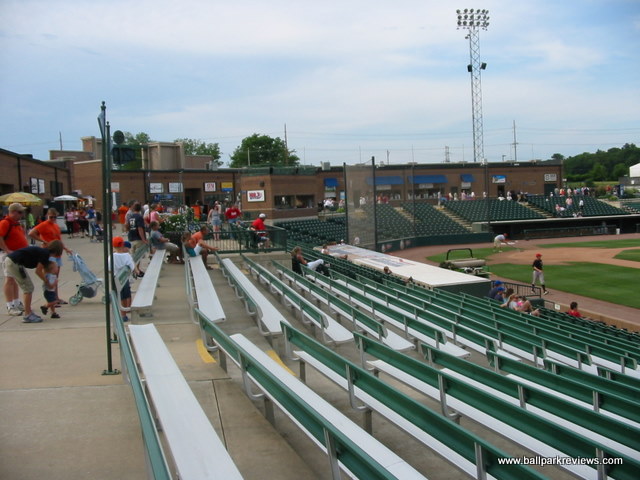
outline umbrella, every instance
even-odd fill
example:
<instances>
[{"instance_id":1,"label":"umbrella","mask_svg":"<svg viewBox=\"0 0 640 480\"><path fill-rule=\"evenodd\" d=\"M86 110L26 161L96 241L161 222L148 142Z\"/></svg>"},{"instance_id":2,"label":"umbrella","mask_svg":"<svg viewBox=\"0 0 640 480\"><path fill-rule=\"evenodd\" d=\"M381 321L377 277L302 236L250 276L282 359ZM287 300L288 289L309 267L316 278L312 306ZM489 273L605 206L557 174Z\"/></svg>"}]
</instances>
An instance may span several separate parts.
<instances>
[{"instance_id":1,"label":"umbrella","mask_svg":"<svg viewBox=\"0 0 640 480\"><path fill-rule=\"evenodd\" d=\"M19 203L26 206L33 205L42 205L42 199L30 193L24 192L15 192L0 196L0 203L4 204Z\"/></svg>"},{"instance_id":2,"label":"umbrella","mask_svg":"<svg viewBox=\"0 0 640 480\"><path fill-rule=\"evenodd\" d=\"M70 195L62 195L60 196L54 197L53 201L77 201L78 199L77 197Z\"/></svg>"}]
</instances>

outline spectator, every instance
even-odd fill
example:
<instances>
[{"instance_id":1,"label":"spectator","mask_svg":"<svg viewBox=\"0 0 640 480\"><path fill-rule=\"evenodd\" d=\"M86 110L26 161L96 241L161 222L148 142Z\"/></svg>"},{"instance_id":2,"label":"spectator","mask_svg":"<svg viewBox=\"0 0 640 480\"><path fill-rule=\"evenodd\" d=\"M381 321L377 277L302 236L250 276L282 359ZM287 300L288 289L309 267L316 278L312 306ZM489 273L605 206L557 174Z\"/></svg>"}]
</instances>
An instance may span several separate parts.
<instances>
[{"instance_id":1,"label":"spectator","mask_svg":"<svg viewBox=\"0 0 640 480\"><path fill-rule=\"evenodd\" d=\"M83 208L81 208L76 211L77 216L77 220L80 230L81 238L84 238L85 234L90 237L89 227L89 223L86 210Z\"/></svg>"},{"instance_id":2,"label":"spectator","mask_svg":"<svg viewBox=\"0 0 640 480\"><path fill-rule=\"evenodd\" d=\"M259 247L270 248L270 243L268 234L264 220L266 218L266 214L262 213L251 223L250 230L254 232L257 245Z\"/></svg>"},{"instance_id":3,"label":"spectator","mask_svg":"<svg viewBox=\"0 0 640 480\"><path fill-rule=\"evenodd\" d=\"M159 223L153 220L150 224L150 229L151 229L149 238L152 250L167 250L169 254L168 258L168 262L173 264L177 263L181 263L178 257L179 250L178 246L170 242L168 238L165 238L159 230Z\"/></svg>"},{"instance_id":4,"label":"spectator","mask_svg":"<svg viewBox=\"0 0 640 480\"><path fill-rule=\"evenodd\" d=\"M93 205L89 204L86 211L87 213L87 220L89 224L90 239L93 240L96 236L96 212Z\"/></svg>"},{"instance_id":5,"label":"spectator","mask_svg":"<svg viewBox=\"0 0 640 480\"><path fill-rule=\"evenodd\" d=\"M67 254L71 255L73 252L65 246L62 240L60 227L57 224L57 217L58 213L55 208L49 208L47 212L47 220L38 224L34 228L29 231L29 236L37 241L41 242L41 246L44 248L48 248L51 243L55 241L59 241L63 249ZM59 256L54 259L58 265L58 270L55 272L59 285L61 268L63 264L61 257ZM68 303L58 297L58 304L66 304Z\"/></svg>"},{"instance_id":6,"label":"spectator","mask_svg":"<svg viewBox=\"0 0 640 480\"><path fill-rule=\"evenodd\" d=\"M504 301L500 306L503 308L508 308L513 310L517 310L518 302L519 299L512 288L508 288L503 295Z\"/></svg>"},{"instance_id":7,"label":"spectator","mask_svg":"<svg viewBox=\"0 0 640 480\"><path fill-rule=\"evenodd\" d=\"M193 250L193 255L189 252L190 256L195 256L200 255L207 269L212 270L212 267L207 264L207 261L209 252L213 252L219 249L216 247L212 247L207 244L204 239L207 234L208 234L209 230L207 226L203 225L199 231L188 237L186 245Z\"/></svg>"},{"instance_id":8,"label":"spectator","mask_svg":"<svg viewBox=\"0 0 640 480\"><path fill-rule=\"evenodd\" d=\"M301 247L297 246L291 251L292 265L292 270L296 273L303 275L303 271L302 267L303 265L314 271L321 273L326 276L330 276L329 269L328 270L329 264L324 265L324 260L320 259L310 262L304 259Z\"/></svg>"},{"instance_id":9,"label":"spectator","mask_svg":"<svg viewBox=\"0 0 640 480\"><path fill-rule=\"evenodd\" d=\"M126 216L129 210L129 208L126 202L123 202L121 206L118 208L117 213L118 211L119 222L121 226L121 229L123 233L127 231L126 220Z\"/></svg>"},{"instance_id":10,"label":"spectator","mask_svg":"<svg viewBox=\"0 0 640 480\"><path fill-rule=\"evenodd\" d=\"M35 269L36 275L45 281L45 269L50 261L50 257L59 258L64 250L61 241L55 240L48 244L47 249L35 246L30 246L14 251L6 256L3 265L4 271L4 275L14 278L20 288L23 292L23 298L24 312L23 323L38 323L42 322L42 318L34 313L31 308L32 298L34 287L33 283L26 269Z\"/></svg>"},{"instance_id":11,"label":"spectator","mask_svg":"<svg viewBox=\"0 0 640 480\"><path fill-rule=\"evenodd\" d=\"M49 260L45 267L45 279L43 284L44 292L44 297L47 303L39 308L45 316L50 308L51 312L51 319L57 319L61 317L59 315L54 308L57 306L57 276L55 273L57 269L57 263L53 260Z\"/></svg>"},{"instance_id":12,"label":"spectator","mask_svg":"<svg viewBox=\"0 0 640 480\"><path fill-rule=\"evenodd\" d=\"M31 210L31 207L26 207L25 211L24 212L24 218L26 225L26 230L27 232L32 228L35 226L36 222L35 223L35 218ZM35 245L35 240L32 238L30 239L31 245Z\"/></svg>"},{"instance_id":13,"label":"spectator","mask_svg":"<svg viewBox=\"0 0 640 480\"><path fill-rule=\"evenodd\" d=\"M155 203L150 206L149 217L149 223L156 221L160 225L162 224L164 220L163 219L160 215L160 211L161 205Z\"/></svg>"},{"instance_id":14,"label":"spectator","mask_svg":"<svg viewBox=\"0 0 640 480\"><path fill-rule=\"evenodd\" d=\"M199 222L202 215L202 206L200 200L197 200L193 206L192 208L194 215L194 221Z\"/></svg>"},{"instance_id":15,"label":"spectator","mask_svg":"<svg viewBox=\"0 0 640 480\"><path fill-rule=\"evenodd\" d=\"M498 291L499 288L502 288L504 292L503 284L500 280L496 280L493 284L493 286L490 290L487 295L488 298L495 299L495 296Z\"/></svg>"},{"instance_id":16,"label":"spectator","mask_svg":"<svg viewBox=\"0 0 640 480\"><path fill-rule=\"evenodd\" d=\"M517 307L517 311L524 312L522 313L527 313L534 316L540 316L540 312L539 309L534 309L531 303L526 297L522 296L519 301Z\"/></svg>"},{"instance_id":17,"label":"spectator","mask_svg":"<svg viewBox=\"0 0 640 480\"><path fill-rule=\"evenodd\" d=\"M578 303L574 301L570 303L569 311L568 309L567 314L577 318L582 318L582 314L578 311Z\"/></svg>"},{"instance_id":18,"label":"spectator","mask_svg":"<svg viewBox=\"0 0 640 480\"><path fill-rule=\"evenodd\" d=\"M128 217L128 241L132 244L131 253L132 255L140 248L148 244L146 236L144 221L141 211L141 205L139 202L135 202L132 206L130 215ZM139 274L145 275L144 274L136 265Z\"/></svg>"},{"instance_id":19,"label":"spectator","mask_svg":"<svg viewBox=\"0 0 640 480\"><path fill-rule=\"evenodd\" d=\"M504 287L498 287L496 292L492 298L502 303L505 300L504 293L505 290Z\"/></svg>"},{"instance_id":20,"label":"spectator","mask_svg":"<svg viewBox=\"0 0 640 480\"><path fill-rule=\"evenodd\" d=\"M0 248L2 251L0 254L0 263L4 263L6 256L14 251L27 247L28 243L23 228L20 223L20 220L24 214L25 208L21 203L12 203L8 208L7 216L0 221ZM24 310L24 306L19 298L19 288L15 278L5 275L4 282L4 292L8 314L13 316L22 314Z\"/></svg>"},{"instance_id":21,"label":"spectator","mask_svg":"<svg viewBox=\"0 0 640 480\"><path fill-rule=\"evenodd\" d=\"M214 240L219 241L222 222L222 208L219 202L215 201L211 207L208 214L207 219L207 223L211 224L214 234Z\"/></svg>"},{"instance_id":22,"label":"spectator","mask_svg":"<svg viewBox=\"0 0 640 480\"><path fill-rule=\"evenodd\" d=\"M72 205L66 211L64 215L66 227L67 228L68 238L72 238L74 235L76 222L77 218L77 214L75 209ZM50 212L53 209L49 209Z\"/></svg>"},{"instance_id":23,"label":"spectator","mask_svg":"<svg viewBox=\"0 0 640 480\"><path fill-rule=\"evenodd\" d=\"M125 268L128 268L134 277L139 275L140 273L134 263L133 258L129 252L132 245L122 237L117 236L112 239L112 245L115 250L113 254L113 266L114 276L118 277ZM120 293L121 307L121 313L123 322L129 321L127 314L130 310L132 298L129 276L126 281L121 287Z\"/></svg>"},{"instance_id":24,"label":"spectator","mask_svg":"<svg viewBox=\"0 0 640 480\"><path fill-rule=\"evenodd\" d=\"M231 224L235 224L238 220L241 217L242 213L238 207L237 204L233 204L232 206L226 209L225 213L225 217L228 223Z\"/></svg>"}]
</instances>

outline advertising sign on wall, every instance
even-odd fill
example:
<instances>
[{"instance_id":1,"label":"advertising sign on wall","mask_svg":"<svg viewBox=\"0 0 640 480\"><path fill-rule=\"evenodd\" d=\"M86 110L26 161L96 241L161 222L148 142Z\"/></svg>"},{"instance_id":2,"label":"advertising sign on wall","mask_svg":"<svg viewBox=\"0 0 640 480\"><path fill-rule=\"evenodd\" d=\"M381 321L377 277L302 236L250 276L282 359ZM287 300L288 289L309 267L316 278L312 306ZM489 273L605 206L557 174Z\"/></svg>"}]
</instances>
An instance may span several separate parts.
<instances>
[{"instance_id":1,"label":"advertising sign on wall","mask_svg":"<svg viewBox=\"0 0 640 480\"><path fill-rule=\"evenodd\" d=\"M247 193L247 201L250 202L261 202L265 201L265 195L264 190L248 190Z\"/></svg>"},{"instance_id":2,"label":"advertising sign on wall","mask_svg":"<svg viewBox=\"0 0 640 480\"><path fill-rule=\"evenodd\" d=\"M205 182L204 185L204 191L207 192L214 192L217 190L216 187L216 182Z\"/></svg>"},{"instance_id":3,"label":"advertising sign on wall","mask_svg":"<svg viewBox=\"0 0 640 480\"><path fill-rule=\"evenodd\" d=\"M168 186L169 188L169 193L182 193L183 189L183 184L180 182L169 182Z\"/></svg>"},{"instance_id":4,"label":"advertising sign on wall","mask_svg":"<svg viewBox=\"0 0 640 480\"><path fill-rule=\"evenodd\" d=\"M504 175L493 175L492 178L492 183L497 184L505 184L506 182L506 176Z\"/></svg>"},{"instance_id":5,"label":"advertising sign on wall","mask_svg":"<svg viewBox=\"0 0 640 480\"><path fill-rule=\"evenodd\" d=\"M164 193L163 183L150 183L149 186L149 193L154 193L152 194L160 193Z\"/></svg>"}]
</instances>

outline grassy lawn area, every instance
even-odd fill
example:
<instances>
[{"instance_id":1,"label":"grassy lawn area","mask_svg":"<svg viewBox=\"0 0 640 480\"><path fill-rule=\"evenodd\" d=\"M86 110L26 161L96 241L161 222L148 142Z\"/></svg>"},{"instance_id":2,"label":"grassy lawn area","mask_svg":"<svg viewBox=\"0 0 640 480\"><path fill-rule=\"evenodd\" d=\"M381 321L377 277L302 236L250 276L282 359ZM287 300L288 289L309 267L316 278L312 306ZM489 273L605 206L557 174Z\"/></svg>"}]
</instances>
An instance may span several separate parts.
<instances>
[{"instance_id":1,"label":"grassy lawn area","mask_svg":"<svg viewBox=\"0 0 640 480\"><path fill-rule=\"evenodd\" d=\"M576 263L565 265L545 265L544 270L548 288L581 295L617 304L640 308L640 297L637 292L638 269L610 265L591 263ZM531 267L527 265L501 264L490 265L490 270L498 276L529 284L531 280Z\"/></svg>"},{"instance_id":2,"label":"grassy lawn area","mask_svg":"<svg viewBox=\"0 0 640 480\"><path fill-rule=\"evenodd\" d=\"M640 247L640 240L636 239L625 239L621 240L600 240L585 242L556 243L554 244L542 244L538 246L541 248L617 248Z\"/></svg>"},{"instance_id":3,"label":"grassy lawn area","mask_svg":"<svg viewBox=\"0 0 640 480\"><path fill-rule=\"evenodd\" d=\"M632 249L628 250L625 250L614 256L614 258L619 259L633 261L640 262L640 249Z\"/></svg>"}]
</instances>

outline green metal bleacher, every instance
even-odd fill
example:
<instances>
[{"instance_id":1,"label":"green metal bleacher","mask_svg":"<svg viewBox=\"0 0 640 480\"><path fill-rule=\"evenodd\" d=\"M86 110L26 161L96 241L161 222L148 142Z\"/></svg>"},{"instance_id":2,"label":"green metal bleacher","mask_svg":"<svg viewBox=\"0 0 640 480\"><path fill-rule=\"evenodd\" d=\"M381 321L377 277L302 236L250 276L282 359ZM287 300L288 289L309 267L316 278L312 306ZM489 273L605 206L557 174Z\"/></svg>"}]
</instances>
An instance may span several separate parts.
<instances>
[{"instance_id":1,"label":"green metal bleacher","mask_svg":"<svg viewBox=\"0 0 640 480\"><path fill-rule=\"evenodd\" d=\"M630 213L590 196L576 195L571 197L563 196L528 195L527 199L529 203L549 213L554 216L567 217L571 217L575 214L580 211L583 217L596 216L627 215ZM556 212L556 205L566 209L560 213ZM567 208L567 199L572 198L572 205ZM579 203L582 199L584 203L584 207L580 210Z\"/></svg>"},{"instance_id":2,"label":"green metal bleacher","mask_svg":"<svg viewBox=\"0 0 640 480\"><path fill-rule=\"evenodd\" d=\"M391 350L355 333L360 350L378 360L366 362L373 367L440 401L444 413L453 408L470 416L532 450L545 451L545 446L550 446L570 457L597 458L625 456L620 470L616 472L612 469L606 470L602 461L598 473L575 466L564 466L576 475L585 478L605 478L607 474L614 478L634 478L638 470L637 429L612 419L605 420L602 414L587 410L536 389L522 386L505 377L462 360L436 351L434 356L447 365L446 370L438 370L410 357ZM424 354L431 355L429 347L425 347ZM623 455L616 448L623 448L627 453ZM554 417L572 420L558 421ZM574 421L582 425L579 429Z\"/></svg>"},{"instance_id":3,"label":"green metal bleacher","mask_svg":"<svg viewBox=\"0 0 640 480\"><path fill-rule=\"evenodd\" d=\"M460 216L470 222L483 222L489 219L493 221L527 220L530 219L541 219L545 218L540 214L517 201L511 200L485 199L478 199L474 200L467 200L449 201L444 204L445 208Z\"/></svg>"},{"instance_id":4,"label":"green metal bleacher","mask_svg":"<svg viewBox=\"0 0 640 480\"><path fill-rule=\"evenodd\" d=\"M240 369L245 393L254 400L263 399L266 418L275 425L274 405L278 406L289 417L328 455L330 476L336 480L341 478L340 468L344 469L354 478L385 479L425 478L381 443L351 421L318 395L287 372L277 363L240 334L228 335L212 322L197 308L196 313L202 330L216 345L221 365L227 366L227 357ZM263 392L259 394L253 393L253 384Z\"/></svg>"},{"instance_id":5,"label":"green metal bleacher","mask_svg":"<svg viewBox=\"0 0 640 480\"><path fill-rule=\"evenodd\" d=\"M445 214L435 208L430 204L422 202L407 202L403 204L403 209L415 217L416 223L416 233L419 235L440 235L463 234L469 233L469 230Z\"/></svg>"},{"instance_id":6,"label":"green metal bleacher","mask_svg":"<svg viewBox=\"0 0 640 480\"><path fill-rule=\"evenodd\" d=\"M485 478L489 475L496 479L507 478L541 478L540 474L527 468L515 471L498 460L510 456L443 416L377 378L363 368L332 351L290 326L282 325L288 352L292 353L293 358L312 365L340 386L349 392L351 405L355 408L357 399L365 402L365 406L358 408L365 411L373 409L439 454L456 465L468 474L477 478ZM368 428L372 428L370 421L365 421Z\"/></svg>"},{"instance_id":7,"label":"green metal bleacher","mask_svg":"<svg viewBox=\"0 0 640 480\"><path fill-rule=\"evenodd\" d=\"M352 290L363 294L369 299L394 306L398 312L408 316L412 315L433 325L437 325L445 330L448 337L454 340L457 332L464 333L464 327L484 337L485 341L479 343L477 338L469 339L475 345L467 345L477 350L483 348L487 338L497 341L500 346L511 353L537 363L543 362L539 354L551 355L582 368L591 368L594 372L598 369L593 365L593 360L609 369L618 368L623 372L634 375L638 374L638 361L632 352L600 343L595 340L587 341L581 338L570 338L560 332L555 333L508 321L526 315L521 313L503 309L500 313L506 315L506 321L496 321L492 315L473 309L463 310L459 296L450 293L446 299L444 294L434 295L428 300L407 296L402 299L381 293L379 288L372 288L348 277L342 277L338 279Z\"/></svg>"}]
</instances>

